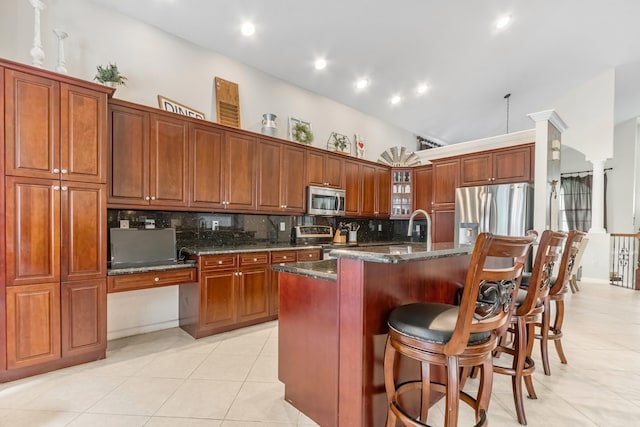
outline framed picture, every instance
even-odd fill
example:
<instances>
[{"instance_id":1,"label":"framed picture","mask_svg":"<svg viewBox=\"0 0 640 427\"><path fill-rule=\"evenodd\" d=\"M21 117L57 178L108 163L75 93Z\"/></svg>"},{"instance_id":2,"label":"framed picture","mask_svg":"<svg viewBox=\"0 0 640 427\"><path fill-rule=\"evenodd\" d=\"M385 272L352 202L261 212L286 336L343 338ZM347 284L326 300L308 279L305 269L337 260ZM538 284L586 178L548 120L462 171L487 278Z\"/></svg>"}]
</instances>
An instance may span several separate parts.
<instances>
[{"instance_id":1,"label":"framed picture","mask_svg":"<svg viewBox=\"0 0 640 427\"><path fill-rule=\"evenodd\" d=\"M301 143L309 145L313 142L314 136L312 131L312 127L311 123L291 116L289 116L288 121L288 139Z\"/></svg>"},{"instance_id":2,"label":"framed picture","mask_svg":"<svg viewBox=\"0 0 640 427\"><path fill-rule=\"evenodd\" d=\"M167 98L160 95L158 95L159 108L163 110L183 115L200 119L205 120L205 114L195 110L194 110L189 107Z\"/></svg>"}]
</instances>

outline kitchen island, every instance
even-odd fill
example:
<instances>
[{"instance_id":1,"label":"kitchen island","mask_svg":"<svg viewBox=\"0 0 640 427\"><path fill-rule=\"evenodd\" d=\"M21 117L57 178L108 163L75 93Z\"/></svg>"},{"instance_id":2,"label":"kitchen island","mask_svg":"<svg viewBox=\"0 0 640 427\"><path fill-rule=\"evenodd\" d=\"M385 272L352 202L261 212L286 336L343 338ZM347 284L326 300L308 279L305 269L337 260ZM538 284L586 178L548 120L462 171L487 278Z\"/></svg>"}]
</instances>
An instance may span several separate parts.
<instances>
[{"instance_id":1,"label":"kitchen island","mask_svg":"<svg viewBox=\"0 0 640 427\"><path fill-rule=\"evenodd\" d=\"M332 250L331 255L338 259L317 262L274 265L273 269L279 272L280 297L278 365L279 379L285 384L285 399L323 427L384 426L386 418L387 406L383 374L383 355L387 332L386 320L392 309L400 305L420 301L457 303L464 282L473 247L448 244L435 244L430 248L422 244L398 244L394 245ZM399 367L403 377L411 376L417 366L405 363Z\"/></svg>"}]
</instances>

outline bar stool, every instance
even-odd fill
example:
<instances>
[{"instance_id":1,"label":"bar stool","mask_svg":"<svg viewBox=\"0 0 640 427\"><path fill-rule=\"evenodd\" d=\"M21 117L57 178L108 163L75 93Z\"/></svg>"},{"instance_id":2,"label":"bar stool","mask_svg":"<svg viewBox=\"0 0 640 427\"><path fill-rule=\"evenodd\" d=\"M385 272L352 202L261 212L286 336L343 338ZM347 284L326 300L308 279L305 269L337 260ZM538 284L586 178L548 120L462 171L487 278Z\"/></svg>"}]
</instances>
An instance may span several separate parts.
<instances>
[{"instance_id":1,"label":"bar stool","mask_svg":"<svg viewBox=\"0 0 640 427\"><path fill-rule=\"evenodd\" d=\"M498 338L506 329L527 255L535 237L516 237L498 236L488 233L482 233L478 236L471 258L461 299L460 306L428 302L403 305L393 310L388 319L389 332L384 355L384 369L385 387L388 400L387 427L395 427L398 419L406 426L426 426L431 400L438 397L433 391L446 395L445 426L457 426L459 398L474 408L477 426L485 425L491 393L493 376L492 352L496 347ZM421 362L421 379L398 384L395 381L398 354ZM480 366L481 381L476 399L461 390L468 371L475 366ZM409 414L403 404L403 393L420 390L420 414ZM431 378L430 370L431 366L441 366L446 372L446 382L439 383Z\"/></svg>"},{"instance_id":2,"label":"bar stool","mask_svg":"<svg viewBox=\"0 0 640 427\"><path fill-rule=\"evenodd\" d=\"M559 256L566 233L545 230L542 235L538 245L529 285L526 289L519 289L516 299L513 313L511 317L508 332L514 335L512 341L507 342L506 334L502 336L495 353L500 354L505 353L511 355L511 366L497 365L497 358L494 358L493 369L495 373L510 375L512 379L512 387L518 422L523 425L527 425L522 394L522 384L523 378L530 398L537 399L531 377L535 366L531 356L534 338L534 328L537 320L543 312L544 308L543 300L549 295L549 287L554 265Z\"/></svg>"},{"instance_id":3,"label":"bar stool","mask_svg":"<svg viewBox=\"0 0 640 427\"><path fill-rule=\"evenodd\" d=\"M542 317L542 321L536 325L540 328L540 334L535 335L535 339L540 339L543 367L545 375L550 375L549 359L548 352L548 342L553 341L562 364L567 364L567 360L563 350L561 340L563 335L562 330L564 315L564 297L568 290L569 286L568 284L571 277L577 253L581 242L586 235L586 233L576 230L571 230L568 234L564 248L557 277L551 280L549 295L543 300L544 304L544 311ZM555 302L555 312L554 321L551 325L551 315L550 311L551 301Z\"/></svg>"}]
</instances>

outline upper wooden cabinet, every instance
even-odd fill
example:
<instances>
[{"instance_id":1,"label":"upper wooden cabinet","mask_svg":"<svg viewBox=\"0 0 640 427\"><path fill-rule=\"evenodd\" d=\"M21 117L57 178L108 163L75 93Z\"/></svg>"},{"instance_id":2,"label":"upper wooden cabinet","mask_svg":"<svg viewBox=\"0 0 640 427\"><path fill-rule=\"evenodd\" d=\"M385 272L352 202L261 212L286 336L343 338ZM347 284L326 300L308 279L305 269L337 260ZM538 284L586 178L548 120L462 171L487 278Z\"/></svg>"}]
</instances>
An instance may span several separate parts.
<instances>
[{"instance_id":1,"label":"upper wooden cabinet","mask_svg":"<svg viewBox=\"0 0 640 427\"><path fill-rule=\"evenodd\" d=\"M114 205L125 205L183 207L188 206L188 125L186 121L166 115L155 114L122 105L111 103L110 110L111 136L110 140L109 167L110 172L108 202Z\"/></svg>"},{"instance_id":2,"label":"upper wooden cabinet","mask_svg":"<svg viewBox=\"0 0 640 427\"><path fill-rule=\"evenodd\" d=\"M345 211L345 216L355 216L372 218L379 217L389 217L390 207L390 172L388 168L368 164L354 160L344 160L344 186L346 194Z\"/></svg>"},{"instance_id":3,"label":"upper wooden cabinet","mask_svg":"<svg viewBox=\"0 0 640 427\"><path fill-rule=\"evenodd\" d=\"M435 209L444 205L453 205L455 202L455 190L459 185L459 159L455 158L456 159L434 160L432 166L433 199L432 208Z\"/></svg>"},{"instance_id":4,"label":"upper wooden cabinet","mask_svg":"<svg viewBox=\"0 0 640 427\"><path fill-rule=\"evenodd\" d=\"M190 197L190 206L198 208L219 209L224 208L223 161L224 131L214 127L200 124L192 123L190 128L189 149Z\"/></svg>"},{"instance_id":5,"label":"upper wooden cabinet","mask_svg":"<svg viewBox=\"0 0 640 427\"><path fill-rule=\"evenodd\" d=\"M343 184L343 179L344 159L338 155L309 151L307 154L307 185L325 186L337 188L341 188Z\"/></svg>"},{"instance_id":6,"label":"upper wooden cabinet","mask_svg":"<svg viewBox=\"0 0 640 427\"><path fill-rule=\"evenodd\" d=\"M416 167L413 172L414 180L414 203L415 209L421 209L431 213L432 209L433 181L433 169L431 165Z\"/></svg>"},{"instance_id":7,"label":"upper wooden cabinet","mask_svg":"<svg viewBox=\"0 0 640 427\"><path fill-rule=\"evenodd\" d=\"M528 182L532 180L531 171L533 170L532 163L531 146L528 145L463 156L460 160L460 186L469 186L521 182Z\"/></svg>"},{"instance_id":8,"label":"upper wooden cabinet","mask_svg":"<svg viewBox=\"0 0 640 427\"><path fill-rule=\"evenodd\" d=\"M391 172L391 219L407 219L413 211L414 201L413 202L415 189L413 168L404 168L400 169L394 168Z\"/></svg>"},{"instance_id":9,"label":"upper wooden cabinet","mask_svg":"<svg viewBox=\"0 0 640 427\"><path fill-rule=\"evenodd\" d=\"M256 209L256 196L257 142L255 137L240 132L227 131L225 134L225 143L223 155L224 166L223 168L224 200L223 202L225 209L236 211L251 211Z\"/></svg>"},{"instance_id":10,"label":"upper wooden cabinet","mask_svg":"<svg viewBox=\"0 0 640 427\"><path fill-rule=\"evenodd\" d=\"M258 183L257 207L258 211L298 213L305 213L305 188L304 184L305 172L305 149L273 141L259 140L258 147Z\"/></svg>"},{"instance_id":11,"label":"upper wooden cabinet","mask_svg":"<svg viewBox=\"0 0 640 427\"><path fill-rule=\"evenodd\" d=\"M7 175L89 182L106 183L105 169L107 124L106 120L107 94L97 91L6 68L4 72L5 110L5 169Z\"/></svg>"}]
</instances>

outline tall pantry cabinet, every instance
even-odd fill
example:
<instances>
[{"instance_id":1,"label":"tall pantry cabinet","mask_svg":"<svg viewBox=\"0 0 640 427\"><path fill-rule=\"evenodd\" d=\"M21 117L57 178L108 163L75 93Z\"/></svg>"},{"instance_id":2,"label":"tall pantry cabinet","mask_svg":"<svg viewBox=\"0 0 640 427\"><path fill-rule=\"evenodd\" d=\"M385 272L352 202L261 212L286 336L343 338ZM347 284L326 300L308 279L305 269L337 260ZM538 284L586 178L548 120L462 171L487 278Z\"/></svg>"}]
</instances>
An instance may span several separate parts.
<instances>
[{"instance_id":1,"label":"tall pantry cabinet","mask_svg":"<svg viewBox=\"0 0 640 427\"><path fill-rule=\"evenodd\" d=\"M2 215L0 245L3 257L0 308L0 338L3 342L0 358L0 382L104 357L106 348L106 175L107 97L113 93L113 89L0 59L0 82L3 94L0 109L3 156Z\"/></svg>"}]
</instances>

